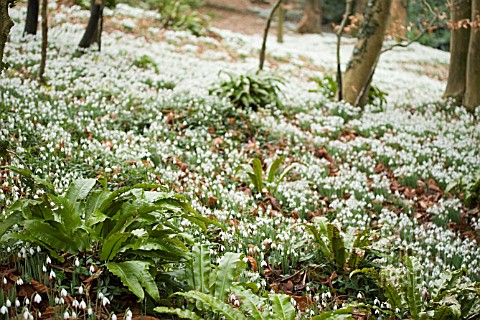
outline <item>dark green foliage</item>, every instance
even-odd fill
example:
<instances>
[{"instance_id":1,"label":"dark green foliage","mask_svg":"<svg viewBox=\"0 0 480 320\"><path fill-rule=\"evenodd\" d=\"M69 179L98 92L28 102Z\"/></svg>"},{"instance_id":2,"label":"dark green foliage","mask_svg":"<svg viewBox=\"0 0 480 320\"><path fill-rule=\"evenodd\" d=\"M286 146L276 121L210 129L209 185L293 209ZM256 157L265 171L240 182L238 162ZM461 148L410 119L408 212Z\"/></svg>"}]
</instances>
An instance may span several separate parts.
<instances>
[{"instance_id":1,"label":"dark green foliage","mask_svg":"<svg viewBox=\"0 0 480 320\"><path fill-rule=\"evenodd\" d=\"M229 78L214 86L208 93L229 99L236 108L258 110L258 108L263 108L268 105L272 105L276 107L281 107L282 105L279 96L281 92L281 85L284 84L284 79L278 76L270 75L263 73L250 73L239 75L227 72L220 72L227 75Z\"/></svg>"},{"instance_id":2,"label":"dark green foliage","mask_svg":"<svg viewBox=\"0 0 480 320\"><path fill-rule=\"evenodd\" d=\"M197 12L192 9L201 6L201 1L185 0L161 0L157 2L158 9L161 15L160 21L164 28L168 28L188 30L197 36L204 35L206 32L207 23L204 17L203 17Z\"/></svg>"},{"instance_id":3,"label":"dark green foliage","mask_svg":"<svg viewBox=\"0 0 480 320\"><path fill-rule=\"evenodd\" d=\"M382 290L384 295L391 306L392 314L400 318L423 319L477 319L480 315L480 287L478 283L466 283L462 282L462 277L466 274L465 270L459 270L452 272L445 272L439 275L438 279L429 287L425 287L422 280L422 269L418 260L413 257L405 256L402 263L403 267L399 268L385 267L379 272L372 268L359 269L352 272L351 276L360 273L366 273L374 276Z\"/></svg>"},{"instance_id":4,"label":"dark green foliage","mask_svg":"<svg viewBox=\"0 0 480 320\"><path fill-rule=\"evenodd\" d=\"M454 191L463 194L463 200L466 206L470 208L473 208L480 205L480 169L468 176L464 176L458 180L451 182L447 187L445 191L447 193Z\"/></svg>"},{"instance_id":5,"label":"dark green foliage","mask_svg":"<svg viewBox=\"0 0 480 320\"><path fill-rule=\"evenodd\" d=\"M1 242L5 244L20 240L46 249L50 255L59 261L65 261L65 256L91 253L95 255L99 263L104 263L108 270L118 277L139 299L144 300L143 287L152 298L159 300L158 288L150 271L150 267L158 267L165 263L185 260L188 255L188 250L178 228L172 223L173 219L183 218L204 229L209 220L198 215L182 196L169 191L164 186L141 184L112 191L107 190L105 181L99 181L103 188L95 188L99 183L94 179L77 180L72 183L64 195L55 194L51 184L22 169L14 169L18 173L28 176L47 190L42 197L36 200L25 198L20 199L7 208L7 217L2 219L0 231Z\"/></svg>"}]
</instances>

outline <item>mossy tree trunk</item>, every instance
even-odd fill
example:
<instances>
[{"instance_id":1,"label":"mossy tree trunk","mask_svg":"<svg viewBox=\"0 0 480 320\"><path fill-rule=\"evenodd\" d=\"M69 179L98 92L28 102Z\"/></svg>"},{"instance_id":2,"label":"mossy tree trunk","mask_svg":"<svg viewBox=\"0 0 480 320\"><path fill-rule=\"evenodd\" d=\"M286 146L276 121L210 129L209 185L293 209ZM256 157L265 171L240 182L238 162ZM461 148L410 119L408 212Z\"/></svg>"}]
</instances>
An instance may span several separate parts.
<instances>
[{"instance_id":1,"label":"mossy tree trunk","mask_svg":"<svg viewBox=\"0 0 480 320\"><path fill-rule=\"evenodd\" d=\"M359 33L357 42L353 50L352 56L347 66L342 87L343 93L343 100L353 105L360 105L368 94L368 89L381 51L388 22L392 0L370 0L364 15L365 19L362 25Z\"/></svg>"},{"instance_id":2,"label":"mossy tree trunk","mask_svg":"<svg viewBox=\"0 0 480 320\"><path fill-rule=\"evenodd\" d=\"M454 98L458 104L462 103L466 88L467 60L469 48L470 32L470 27L466 28L462 27L462 22L464 22L471 18L472 13L471 8L471 0L453 0L451 4L451 22L452 26L450 48L450 60L449 73L446 90L443 97Z\"/></svg>"},{"instance_id":3,"label":"mossy tree trunk","mask_svg":"<svg viewBox=\"0 0 480 320\"><path fill-rule=\"evenodd\" d=\"M305 4L304 10L304 14L302 18L297 27L297 32L302 33L321 33L322 19L322 0L307 0Z\"/></svg>"},{"instance_id":4,"label":"mossy tree trunk","mask_svg":"<svg viewBox=\"0 0 480 320\"><path fill-rule=\"evenodd\" d=\"M102 26L103 14L103 7L104 5L102 0L92 0L91 2L90 17L84 34L78 46L85 49L90 47L94 43L99 43L99 50L100 50Z\"/></svg>"},{"instance_id":5,"label":"mossy tree trunk","mask_svg":"<svg viewBox=\"0 0 480 320\"><path fill-rule=\"evenodd\" d=\"M480 0L472 0L472 7L471 17L472 25L470 29L470 35L466 68L466 88L464 101L464 105L469 109L473 111L476 107L480 106Z\"/></svg>"},{"instance_id":6,"label":"mossy tree trunk","mask_svg":"<svg viewBox=\"0 0 480 320\"><path fill-rule=\"evenodd\" d=\"M27 34L36 35L37 31L38 24L39 6L39 0L28 0L27 13L26 22L24 32L24 34Z\"/></svg>"},{"instance_id":7,"label":"mossy tree trunk","mask_svg":"<svg viewBox=\"0 0 480 320\"><path fill-rule=\"evenodd\" d=\"M14 24L9 15L9 8L11 1L7 0L0 0L0 75L3 70L4 65L3 64L3 58L5 46L10 32L11 26L12 28Z\"/></svg>"}]
</instances>

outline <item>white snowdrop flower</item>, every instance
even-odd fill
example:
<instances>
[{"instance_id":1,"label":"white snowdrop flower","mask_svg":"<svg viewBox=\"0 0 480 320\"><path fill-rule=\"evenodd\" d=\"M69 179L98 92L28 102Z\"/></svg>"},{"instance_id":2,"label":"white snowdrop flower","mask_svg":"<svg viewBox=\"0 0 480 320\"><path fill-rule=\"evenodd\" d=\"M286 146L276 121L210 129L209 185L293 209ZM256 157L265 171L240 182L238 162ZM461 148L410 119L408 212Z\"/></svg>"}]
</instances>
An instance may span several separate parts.
<instances>
[{"instance_id":1,"label":"white snowdrop flower","mask_svg":"<svg viewBox=\"0 0 480 320\"><path fill-rule=\"evenodd\" d=\"M380 302L377 297L376 299L375 297L374 301L374 305L378 305Z\"/></svg>"},{"instance_id":2,"label":"white snowdrop flower","mask_svg":"<svg viewBox=\"0 0 480 320\"><path fill-rule=\"evenodd\" d=\"M42 300L42 298L37 292L34 297L34 302L36 303L40 303Z\"/></svg>"},{"instance_id":3,"label":"white snowdrop flower","mask_svg":"<svg viewBox=\"0 0 480 320\"><path fill-rule=\"evenodd\" d=\"M264 259L261 263L261 267L267 267L268 264L267 263Z\"/></svg>"},{"instance_id":4,"label":"white snowdrop flower","mask_svg":"<svg viewBox=\"0 0 480 320\"><path fill-rule=\"evenodd\" d=\"M35 251L33 248L30 248L29 251L30 255L34 255Z\"/></svg>"},{"instance_id":5,"label":"white snowdrop flower","mask_svg":"<svg viewBox=\"0 0 480 320\"><path fill-rule=\"evenodd\" d=\"M24 282L23 282L22 278L18 277L20 278L17 278L16 282L18 286L19 284L19 286L23 285Z\"/></svg>"},{"instance_id":6,"label":"white snowdrop flower","mask_svg":"<svg viewBox=\"0 0 480 320\"><path fill-rule=\"evenodd\" d=\"M50 272L49 277L52 279L56 277L56 274L53 270L53 268Z\"/></svg>"},{"instance_id":7,"label":"white snowdrop flower","mask_svg":"<svg viewBox=\"0 0 480 320\"><path fill-rule=\"evenodd\" d=\"M25 320L29 319L29 315L30 315L27 309L25 309L23 313L23 317Z\"/></svg>"},{"instance_id":8,"label":"white snowdrop flower","mask_svg":"<svg viewBox=\"0 0 480 320\"><path fill-rule=\"evenodd\" d=\"M335 304L333 308L333 309L335 312L338 308L339 307Z\"/></svg>"},{"instance_id":9,"label":"white snowdrop flower","mask_svg":"<svg viewBox=\"0 0 480 320\"><path fill-rule=\"evenodd\" d=\"M0 308L0 313L3 314L7 313L8 311L7 307L4 305Z\"/></svg>"},{"instance_id":10,"label":"white snowdrop flower","mask_svg":"<svg viewBox=\"0 0 480 320\"><path fill-rule=\"evenodd\" d=\"M36 248L37 252L41 252L41 250L40 246L37 246Z\"/></svg>"},{"instance_id":11,"label":"white snowdrop flower","mask_svg":"<svg viewBox=\"0 0 480 320\"><path fill-rule=\"evenodd\" d=\"M376 309L375 312L376 316L377 315L380 313L378 309Z\"/></svg>"},{"instance_id":12,"label":"white snowdrop flower","mask_svg":"<svg viewBox=\"0 0 480 320\"><path fill-rule=\"evenodd\" d=\"M62 288L61 293L60 291L61 296L66 297L68 293L67 292L65 288Z\"/></svg>"},{"instance_id":13,"label":"white snowdrop flower","mask_svg":"<svg viewBox=\"0 0 480 320\"><path fill-rule=\"evenodd\" d=\"M103 299L104 297L103 293L101 292L99 292L98 297L98 299Z\"/></svg>"},{"instance_id":14,"label":"white snowdrop flower","mask_svg":"<svg viewBox=\"0 0 480 320\"><path fill-rule=\"evenodd\" d=\"M80 286L78 289L79 294L83 294L84 291L83 286Z\"/></svg>"},{"instance_id":15,"label":"white snowdrop flower","mask_svg":"<svg viewBox=\"0 0 480 320\"><path fill-rule=\"evenodd\" d=\"M132 317L133 315L131 310L129 310L131 309L127 310L125 314L126 314L127 317Z\"/></svg>"},{"instance_id":16,"label":"white snowdrop flower","mask_svg":"<svg viewBox=\"0 0 480 320\"><path fill-rule=\"evenodd\" d=\"M93 314L93 310L90 306L87 311L88 316L89 315L92 315Z\"/></svg>"},{"instance_id":17,"label":"white snowdrop flower","mask_svg":"<svg viewBox=\"0 0 480 320\"><path fill-rule=\"evenodd\" d=\"M234 306L239 306L240 305L240 301L237 299L235 299L234 302Z\"/></svg>"},{"instance_id":18,"label":"white snowdrop flower","mask_svg":"<svg viewBox=\"0 0 480 320\"><path fill-rule=\"evenodd\" d=\"M42 266L42 271L46 273L47 271L47 269L45 265Z\"/></svg>"},{"instance_id":19,"label":"white snowdrop flower","mask_svg":"<svg viewBox=\"0 0 480 320\"><path fill-rule=\"evenodd\" d=\"M32 314L29 315L29 320L33 320L34 318Z\"/></svg>"},{"instance_id":20,"label":"white snowdrop flower","mask_svg":"<svg viewBox=\"0 0 480 320\"><path fill-rule=\"evenodd\" d=\"M3 280L3 284L6 285L7 284L7 280L4 276Z\"/></svg>"},{"instance_id":21,"label":"white snowdrop flower","mask_svg":"<svg viewBox=\"0 0 480 320\"><path fill-rule=\"evenodd\" d=\"M94 273L95 271L95 269L93 265L91 265L89 269L90 273Z\"/></svg>"},{"instance_id":22,"label":"white snowdrop flower","mask_svg":"<svg viewBox=\"0 0 480 320\"><path fill-rule=\"evenodd\" d=\"M72 311L71 318L73 319L77 319L77 315L75 311Z\"/></svg>"},{"instance_id":23,"label":"white snowdrop flower","mask_svg":"<svg viewBox=\"0 0 480 320\"><path fill-rule=\"evenodd\" d=\"M10 300L7 298L6 302L6 306L7 308L11 307L12 304Z\"/></svg>"},{"instance_id":24,"label":"white snowdrop flower","mask_svg":"<svg viewBox=\"0 0 480 320\"><path fill-rule=\"evenodd\" d=\"M63 314L64 319L69 319L70 317L70 315L68 311L65 311L64 316Z\"/></svg>"},{"instance_id":25,"label":"white snowdrop flower","mask_svg":"<svg viewBox=\"0 0 480 320\"><path fill-rule=\"evenodd\" d=\"M81 300L79 307L81 309L86 309L87 306L84 300L82 298L82 302Z\"/></svg>"},{"instance_id":26,"label":"white snowdrop flower","mask_svg":"<svg viewBox=\"0 0 480 320\"><path fill-rule=\"evenodd\" d=\"M60 297L60 304L62 304L62 306L65 302L65 301L63 297Z\"/></svg>"},{"instance_id":27,"label":"white snowdrop flower","mask_svg":"<svg viewBox=\"0 0 480 320\"><path fill-rule=\"evenodd\" d=\"M102 302L103 306L107 306L105 305L110 304L110 300L106 297L103 297Z\"/></svg>"},{"instance_id":28,"label":"white snowdrop flower","mask_svg":"<svg viewBox=\"0 0 480 320\"><path fill-rule=\"evenodd\" d=\"M17 298L15 301L15 305L17 308L21 306L19 305L21 305L19 300Z\"/></svg>"},{"instance_id":29,"label":"white snowdrop flower","mask_svg":"<svg viewBox=\"0 0 480 320\"><path fill-rule=\"evenodd\" d=\"M80 263L77 257L74 262L74 264L77 268L80 264Z\"/></svg>"},{"instance_id":30,"label":"white snowdrop flower","mask_svg":"<svg viewBox=\"0 0 480 320\"><path fill-rule=\"evenodd\" d=\"M60 304L60 299L57 297L55 297L54 302L55 300L55 304Z\"/></svg>"},{"instance_id":31,"label":"white snowdrop flower","mask_svg":"<svg viewBox=\"0 0 480 320\"><path fill-rule=\"evenodd\" d=\"M47 256L46 261L47 266L49 263L50 265L52 261L51 260L49 256Z\"/></svg>"},{"instance_id":32,"label":"white snowdrop flower","mask_svg":"<svg viewBox=\"0 0 480 320\"><path fill-rule=\"evenodd\" d=\"M26 304L24 305L29 305L30 303L30 301L27 297L24 302Z\"/></svg>"},{"instance_id":33,"label":"white snowdrop flower","mask_svg":"<svg viewBox=\"0 0 480 320\"><path fill-rule=\"evenodd\" d=\"M72 305L74 308L78 308L79 304L78 300L74 299L73 303L72 301Z\"/></svg>"},{"instance_id":34,"label":"white snowdrop flower","mask_svg":"<svg viewBox=\"0 0 480 320\"><path fill-rule=\"evenodd\" d=\"M396 313L399 313L400 311L399 307L398 309L397 307L395 310Z\"/></svg>"},{"instance_id":35,"label":"white snowdrop flower","mask_svg":"<svg viewBox=\"0 0 480 320\"><path fill-rule=\"evenodd\" d=\"M114 314L112 314L111 319L112 320L117 320L117 316Z\"/></svg>"},{"instance_id":36,"label":"white snowdrop flower","mask_svg":"<svg viewBox=\"0 0 480 320\"><path fill-rule=\"evenodd\" d=\"M363 297L361 292L360 291L357 295L358 300L359 299L363 299L361 298Z\"/></svg>"}]
</instances>

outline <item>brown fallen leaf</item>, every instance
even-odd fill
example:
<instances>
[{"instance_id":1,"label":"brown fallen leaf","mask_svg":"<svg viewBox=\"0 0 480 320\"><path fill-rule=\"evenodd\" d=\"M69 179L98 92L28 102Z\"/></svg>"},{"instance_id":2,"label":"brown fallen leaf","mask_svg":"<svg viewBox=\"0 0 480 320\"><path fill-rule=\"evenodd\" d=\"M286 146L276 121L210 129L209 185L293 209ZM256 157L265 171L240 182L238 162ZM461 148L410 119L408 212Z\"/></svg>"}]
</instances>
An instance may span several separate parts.
<instances>
[{"instance_id":1,"label":"brown fallen leaf","mask_svg":"<svg viewBox=\"0 0 480 320\"><path fill-rule=\"evenodd\" d=\"M250 256L245 257L248 259L251 270L254 272L258 271L258 264L254 257Z\"/></svg>"}]
</instances>

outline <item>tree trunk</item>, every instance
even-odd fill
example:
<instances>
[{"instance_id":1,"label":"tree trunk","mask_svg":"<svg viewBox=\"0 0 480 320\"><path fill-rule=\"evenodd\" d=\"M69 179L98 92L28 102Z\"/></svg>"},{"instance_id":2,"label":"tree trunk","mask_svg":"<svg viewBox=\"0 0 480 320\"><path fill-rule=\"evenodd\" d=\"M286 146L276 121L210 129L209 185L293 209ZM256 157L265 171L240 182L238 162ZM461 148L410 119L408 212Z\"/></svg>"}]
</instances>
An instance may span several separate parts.
<instances>
[{"instance_id":1,"label":"tree trunk","mask_svg":"<svg viewBox=\"0 0 480 320\"><path fill-rule=\"evenodd\" d=\"M39 6L39 0L28 0L27 14L25 27L24 32L24 34L27 34L36 35L37 31L38 22Z\"/></svg>"},{"instance_id":2,"label":"tree trunk","mask_svg":"<svg viewBox=\"0 0 480 320\"><path fill-rule=\"evenodd\" d=\"M470 29L470 35L466 68L466 88L464 102L465 106L472 111L478 106L480 106L480 0L472 0L472 7L471 17L472 25Z\"/></svg>"},{"instance_id":3,"label":"tree trunk","mask_svg":"<svg viewBox=\"0 0 480 320\"><path fill-rule=\"evenodd\" d=\"M392 3L390 12L391 18L389 26L387 32L388 34L392 34L395 38L406 39L406 26L408 17L407 12L407 0L392 0Z\"/></svg>"},{"instance_id":4,"label":"tree trunk","mask_svg":"<svg viewBox=\"0 0 480 320\"><path fill-rule=\"evenodd\" d=\"M305 4L304 10L304 14L302 18L297 27L297 32L302 33L321 33L322 19L322 0L307 0Z\"/></svg>"},{"instance_id":5,"label":"tree trunk","mask_svg":"<svg viewBox=\"0 0 480 320\"><path fill-rule=\"evenodd\" d=\"M354 13L362 15L364 12L366 8L368 1L369 0L356 0L355 2Z\"/></svg>"},{"instance_id":6,"label":"tree trunk","mask_svg":"<svg viewBox=\"0 0 480 320\"><path fill-rule=\"evenodd\" d=\"M0 0L0 75L3 70L3 58L5 45L8 39L11 27L14 25L9 15L8 9L9 9L9 0Z\"/></svg>"},{"instance_id":7,"label":"tree trunk","mask_svg":"<svg viewBox=\"0 0 480 320\"><path fill-rule=\"evenodd\" d=\"M444 97L456 99L457 103L461 104L465 93L466 87L467 59L469 48L470 28L465 28L460 25L461 21L465 21L465 19L470 19L472 14L471 11L471 0L453 0L451 4L451 20L452 26L450 48L450 62L448 79Z\"/></svg>"},{"instance_id":8,"label":"tree trunk","mask_svg":"<svg viewBox=\"0 0 480 320\"><path fill-rule=\"evenodd\" d=\"M38 77L40 82L44 83L44 75L46 64L47 57L48 37L48 0L42 0L42 6L41 10L42 20L42 39L41 56L41 60L40 64Z\"/></svg>"},{"instance_id":9,"label":"tree trunk","mask_svg":"<svg viewBox=\"0 0 480 320\"><path fill-rule=\"evenodd\" d=\"M365 21L359 33L358 39L353 51L352 56L347 66L343 86L343 100L353 105L359 105L363 95L365 95L373 74L374 69L378 60L383 43L384 38L389 16L390 8L392 0L371 0L365 12Z\"/></svg>"},{"instance_id":10,"label":"tree trunk","mask_svg":"<svg viewBox=\"0 0 480 320\"><path fill-rule=\"evenodd\" d=\"M100 29L102 24L101 21L103 17L103 1L99 0L92 0L91 3L90 17L84 34L79 44L79 48L89 48L93 43L98 42L101 36L101 32Z\"/></svg>"}]
</instances>

